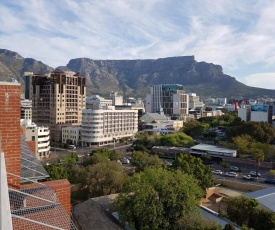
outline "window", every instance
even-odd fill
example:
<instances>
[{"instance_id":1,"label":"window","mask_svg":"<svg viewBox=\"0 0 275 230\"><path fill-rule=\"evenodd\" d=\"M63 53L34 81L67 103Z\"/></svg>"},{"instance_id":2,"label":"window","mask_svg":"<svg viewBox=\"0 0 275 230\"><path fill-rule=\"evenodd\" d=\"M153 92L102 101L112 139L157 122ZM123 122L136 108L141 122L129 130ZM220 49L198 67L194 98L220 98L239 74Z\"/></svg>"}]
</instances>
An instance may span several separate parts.
<instances>
[{"instance_id":1,"label":"window","mask_svg":"<svg viewBox=\"0 0 275 230\"><path fill-rule=\"evenodd\" d=\"M32 141L35 141L35 136L32 136Z\"/></svg>"}]
</instances>

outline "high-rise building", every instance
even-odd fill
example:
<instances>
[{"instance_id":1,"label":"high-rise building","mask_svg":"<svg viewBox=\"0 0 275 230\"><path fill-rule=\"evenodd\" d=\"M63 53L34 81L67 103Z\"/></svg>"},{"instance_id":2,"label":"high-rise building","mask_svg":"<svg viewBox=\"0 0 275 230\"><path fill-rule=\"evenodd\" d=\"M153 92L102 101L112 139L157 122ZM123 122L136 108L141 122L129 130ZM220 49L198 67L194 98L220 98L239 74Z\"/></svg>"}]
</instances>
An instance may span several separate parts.
<instances>
[{"instance_id":1,"label":"high-rise building","mask_svg":"<svg viewBox=\"0 0 275 230\"><path fill-rule=\"evenodd\" d=\"M163 113L167 116L172 117L170 118L175 119L179 118L180 119L188 114L188 110L189 106L188 103L188 96L183 89L183 86L178 84L164 84L160 85L155 85L151 87L151 93L146 95L146 112L153 113Z\"/></svg>"},{"instance_id":2,"label":"high-rise building","mask_svg":"<svg viewBox=\"0 0 275 230\"><path fill-rule=\"evenodd\" d=\"M69 126L77 126L81 125L82 119L82 110L86 108L86 84L85 77L82 76L73 72L56 70L46 75L28 73L25 74L26 80L26 98L31 99L32 101L32 111L33 109L32 120L39 126L47 126L50 128L51 136L51 140L60 141L62 140L62 128Z\"/></svg>"}]
</instances>

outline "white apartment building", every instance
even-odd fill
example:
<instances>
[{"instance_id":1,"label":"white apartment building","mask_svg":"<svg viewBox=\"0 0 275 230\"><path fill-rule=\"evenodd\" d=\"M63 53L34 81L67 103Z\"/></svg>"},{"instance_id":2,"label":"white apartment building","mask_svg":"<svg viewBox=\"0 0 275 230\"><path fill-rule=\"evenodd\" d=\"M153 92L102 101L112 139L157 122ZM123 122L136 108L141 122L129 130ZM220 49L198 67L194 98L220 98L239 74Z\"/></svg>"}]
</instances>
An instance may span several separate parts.
<instances>
[{"instance_id":1,"label":"white apartment building","mask_svg":"<svg viewBox=\"0 0 275 230\"><path fill-rule=\"evenodd\" d=\"M81 134L81 127L79 126L77 127L66 127L62 128L62 143L64 143L76 145L80 144Z\"/></svg>"},{"instance_id":2,"label":"white apartment building","mask_svg":"<svg viewBox=\"0 0 275 230\"><path fill-rule=\"evenodd\" d=\"M28 144L30 145L34 147L35 148L31 148L34 152L37 158L40 159L45 158L43 157L48 157L50 153L50 131L48 127L40 126L38 126L30 120L23 120L22 118L21 122L21 126L25 127L24 132L25 132L26 142L31 142L34 144Z\"/></svg>"},{"instance_id":3,"label":"white apartment building","mask_svg":"<svg viewBox=\"0 0 275 230\"><path fill-rule=\"evenodd\" d=\"M32 101L27 99L21 99L21 117L20 115L21 119L25 119L32 120Z\"/></svg>"},{"instance_id":4,"label":"white apartment building","mask_svg":"<svg viewBox=\"0 0 275 230\"><path fill-rule=\"evenodd\" d=\"M104 145L115 141L121 138L126 137L132 137L138 130L138 110L115 110L114 107L108 107L108 109L96 110L86 109L82 111L82 122L81 137L82 145L86 146L95 145Z\"/></svg>"},{"instance_id":5,"label":"white apartment building","mask_svg":"<svg viewBox=\"0 0 275 230\"><path fill-rule=\"evenodd\" d=\"M204 106L204 104L201 100L200 102L200 97L195 94L197 93L188 93L189 97L189 109L202 109Z\"/></svg>"}]
</instances>

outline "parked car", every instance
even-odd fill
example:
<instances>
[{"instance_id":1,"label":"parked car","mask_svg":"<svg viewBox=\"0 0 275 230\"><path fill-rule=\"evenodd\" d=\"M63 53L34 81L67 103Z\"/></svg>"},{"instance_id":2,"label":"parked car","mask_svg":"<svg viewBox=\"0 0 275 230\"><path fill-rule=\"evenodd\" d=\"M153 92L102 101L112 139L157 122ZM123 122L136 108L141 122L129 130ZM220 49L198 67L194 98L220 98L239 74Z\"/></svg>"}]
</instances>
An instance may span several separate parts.
<instances>
[{"instance_id":1,"label":"parked car","mask_svg":"<svg viewBox=\"0 0 275 230\"><path fill-rule=\"evenodd\" d=\"M253 177L250 175L245 175L244 174L243 179L250 180L255 180L255 177Z\"/></svg>"},{"instance_id":2,"label":"parked car","mask_svg":"<svg viewBox=\"0 0 275 230\"><path fill-rule=\"evenodd\" d=\"M237 168L239 167L233 166L229 169L232 171L239 171L241 169Z\"/></svg>"},{"instance_id":3,"label":"parked car","mask_svg":"<svg viewBox=\"0 0 275 230\"><path fill-rule=\"evenodd\" d=\"M250 171L250 175L254 177L256 177L257 176L257 172L255 171ZM258 177L261 177L261 174L258 172Z\"/></svg>"},{"instance_id":4,"label":"parked car","mask_svg":"<svg viewBox=\"0 0 275 230\"><path fill-rule=\"evenodd\" d=\"M224 173L220 170L214 170L213 173L219 175L220 175Z\"/></svg>"},{"instance_id":5,"label":"parked car","mask_svg":"<svg viewBox=\"0 0 275 230\"><path fill-rule=\"evenodd\" d=\"M128 159L125 157L120 160L122 164L129 164L130 163L129 159Z\"/></svg>"},{"instance_id":6,"label":"parked car","mask_svg":"<svg viewBox=\"0 0 275 230\"><path fill-rule=\"evenodd\" d=\"M224 175L231 177L237 177L239 175L237 173L233 172L228 172Z\"/></svg>"},{"instance_id":7,"label":"parked car","mask_svg":"<svg viewBox=\"0 0 275 230\"><path fill-rule=\"evenodd\" d=\"M275 184L275 179L267 179L263 182L271 184Z\"/></svg>"}]
</instances>

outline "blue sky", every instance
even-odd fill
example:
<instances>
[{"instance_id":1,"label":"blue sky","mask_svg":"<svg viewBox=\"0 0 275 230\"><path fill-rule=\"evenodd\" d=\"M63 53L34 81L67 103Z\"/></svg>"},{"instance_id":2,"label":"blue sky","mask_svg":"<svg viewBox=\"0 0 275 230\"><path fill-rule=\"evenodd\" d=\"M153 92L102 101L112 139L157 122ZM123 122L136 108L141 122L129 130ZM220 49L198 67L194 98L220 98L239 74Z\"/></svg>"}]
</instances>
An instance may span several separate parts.
<instances>
[{"instance_id":1,"label":"blue sky","mask_svg":"<svg viewBox=\"0 0 275 230\"><path fill-rule=\"evenodd\" d=\"M265 88L275 89L275 0L269 0L179 0L20 0L0 0L0 48L8 49L17 52L24 57L34 58L53 67L67 64L70 59L81 57L87 57L93 59L138 59L159 58L177 56L194 55L197 61L203 61L221 65L225 73L248 85Z\"/></svg>"}]
</instances>

